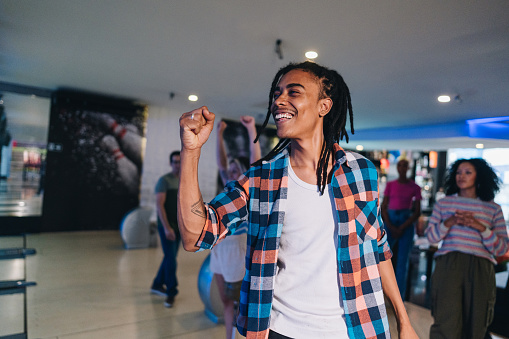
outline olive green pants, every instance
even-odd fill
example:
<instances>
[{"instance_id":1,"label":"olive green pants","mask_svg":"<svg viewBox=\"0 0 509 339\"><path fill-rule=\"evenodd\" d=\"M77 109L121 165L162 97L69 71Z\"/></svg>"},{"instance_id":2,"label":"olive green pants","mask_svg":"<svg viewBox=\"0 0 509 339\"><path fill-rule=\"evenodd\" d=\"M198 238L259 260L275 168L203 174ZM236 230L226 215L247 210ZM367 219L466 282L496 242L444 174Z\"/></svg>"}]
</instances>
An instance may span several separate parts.
<instances>
[{"instance_id":1,"label":"olive green pants","mask_svg":"<svg viewBox=\"0 0 509 339\"><path fill-rule=\"evenodd\" d=\"M494 267L493 263L486 259L471 255L458 252L452 252L436 258L436 263L431 282L432 303L431 310L434 322L430 330L430 338L459 339L469 338L476 339L484 338L488 327L492 321L496 294L496 287Z\"/></svg>"}]
</instances>

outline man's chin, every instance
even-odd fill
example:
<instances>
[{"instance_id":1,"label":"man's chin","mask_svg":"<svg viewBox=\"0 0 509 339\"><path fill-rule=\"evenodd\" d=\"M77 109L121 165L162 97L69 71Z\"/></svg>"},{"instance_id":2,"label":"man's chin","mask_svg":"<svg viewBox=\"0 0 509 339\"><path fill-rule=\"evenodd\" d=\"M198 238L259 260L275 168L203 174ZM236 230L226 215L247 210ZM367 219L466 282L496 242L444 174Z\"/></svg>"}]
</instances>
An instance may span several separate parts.
<instances>
[{"instance_id":1,"label":"man's chin","mask_svg":"<svg viewBox=\"0 0 509 339\"><path fill-rule=\"evenodd\" d=\"M286 133L281 129L277 129L276 134L279 139L283 139L288 138L287 133Z\"/></svg>"}]
</instances>

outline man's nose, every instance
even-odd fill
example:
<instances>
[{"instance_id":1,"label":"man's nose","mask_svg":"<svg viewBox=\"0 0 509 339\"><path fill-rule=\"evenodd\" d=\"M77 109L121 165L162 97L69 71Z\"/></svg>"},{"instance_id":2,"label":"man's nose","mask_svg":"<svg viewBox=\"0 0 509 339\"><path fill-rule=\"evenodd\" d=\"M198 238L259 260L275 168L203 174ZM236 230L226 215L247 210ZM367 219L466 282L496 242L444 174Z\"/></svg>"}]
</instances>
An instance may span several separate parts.
<instances>
[{"instance_id":1,"label":"man's nose","mask_svg":"<svg viewBox=\"0 0 509 339\"><path fill-rule=\"evenodd\" d=\"M279 95L276 99L275 98L274 104L278 106L281 105L285 104L287 101L287 96L284 94Z\"/></svg>"}]
</instances>

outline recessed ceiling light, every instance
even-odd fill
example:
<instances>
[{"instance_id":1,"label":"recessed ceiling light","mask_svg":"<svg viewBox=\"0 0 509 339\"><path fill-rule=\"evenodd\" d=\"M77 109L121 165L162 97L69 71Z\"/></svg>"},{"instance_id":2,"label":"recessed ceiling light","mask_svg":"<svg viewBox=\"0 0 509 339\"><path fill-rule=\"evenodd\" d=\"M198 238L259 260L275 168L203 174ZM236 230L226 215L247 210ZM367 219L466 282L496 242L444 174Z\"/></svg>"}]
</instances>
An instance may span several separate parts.
<instances>
[{"instance_id":1,"label":"recessed ceiling light","mask_svg":"<svg viewBox=\"0 0 509 339\"><path fill-rule=\"evenodd\" d=\"M309 51L305 53L306 58L310 59L314 59L317 58L318 54L317 52L313 51Z\"/></svg>"},{"instance_id":2,"label":"recessed ceiling light","mask_svg":"<svg viewBox=\"0 0 509 339\"><path fill-rule=\"evenodd\" d=\"M198 96L193 94L191 95L189 95L188 100L194 102L198 100Z\"/></svg>"},{"instance_id":3,"label":"recessed ceiling light","mask_svg":"<svg viewBox=\"0 0 509 339\"><path fill-rule=\"evenodd\" d=\"M365 148L361 145L357 145L356 148L356 150L361 151Z\"/></svg>"},{"instance_id":4,"label":"recessed ceiling light","mask_svg":"<svg viewBox=\"0 0 509 339\"><path fill-rule=\"evenodd\" d=\"M438 97L438 101L444 103L450 102L451 99L450 96L446 95L442 95Z\"/></svg>"},{"instance_id":5,"label":"recessed ceiling light","mask_svg":"<svg viewBox=\"0 0 509 339\"><path fill-rule=\"evenodd\" d=\"M476 143L476 148L479 149L483 149L484 148L484 144L480 143L478 143L477 145Z\"/></svg>"}]
</instances>

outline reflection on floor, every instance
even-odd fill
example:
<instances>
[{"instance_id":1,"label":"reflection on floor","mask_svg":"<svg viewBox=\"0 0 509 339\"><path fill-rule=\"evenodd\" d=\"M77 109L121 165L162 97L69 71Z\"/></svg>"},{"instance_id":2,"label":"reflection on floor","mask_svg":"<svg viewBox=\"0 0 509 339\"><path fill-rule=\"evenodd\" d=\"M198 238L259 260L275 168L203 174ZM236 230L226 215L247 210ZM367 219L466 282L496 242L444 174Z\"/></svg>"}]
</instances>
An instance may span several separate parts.
<instances>
[{"instance_id":1,"label":"reflection on floor","mask_svg":"<svg viewBox=\"0 0 509 339\"><path fill-rule=\"evenodd\" d=\"M39 182L38 178L27 177L23 178L22 172L18 171L12 172L8 179L0 179L0 217L4 216L15 217L38 216L42 215L42 194L38 194Z\"/></svg>"},{"instance_id":2,"label":"reflection on floor","mask_svg":"<svg viewBox=\"0 0 509 339\"><path fill-rule=\"evenodd\" d=\"M200 299L197 287L198 270L208 253L190 253L180 250L178 271L180 292L172 309L163 308L164 298L149 294L149 288L162 257L160 248L125 250L118 232L112 231L94 232L46 233L27 235L27 247L35 248L38 253L25 259L0 260L0 280L24 279L24 260L26 260L26 279L38 284L28 288L27 297L28 338L57 338L61 339L96 338L224 338L224 326L215 324L205 316L203 303ZM0 295L0 336L23 331L23 299L21 294L11 295ZM409 315L421 338L427 338L431 319L428 309L407 303ZM0 237L0 248L22 247L21 237ZM391 329L395 329L395 323L391 314Z\"/></svg>"}]
</instances>

